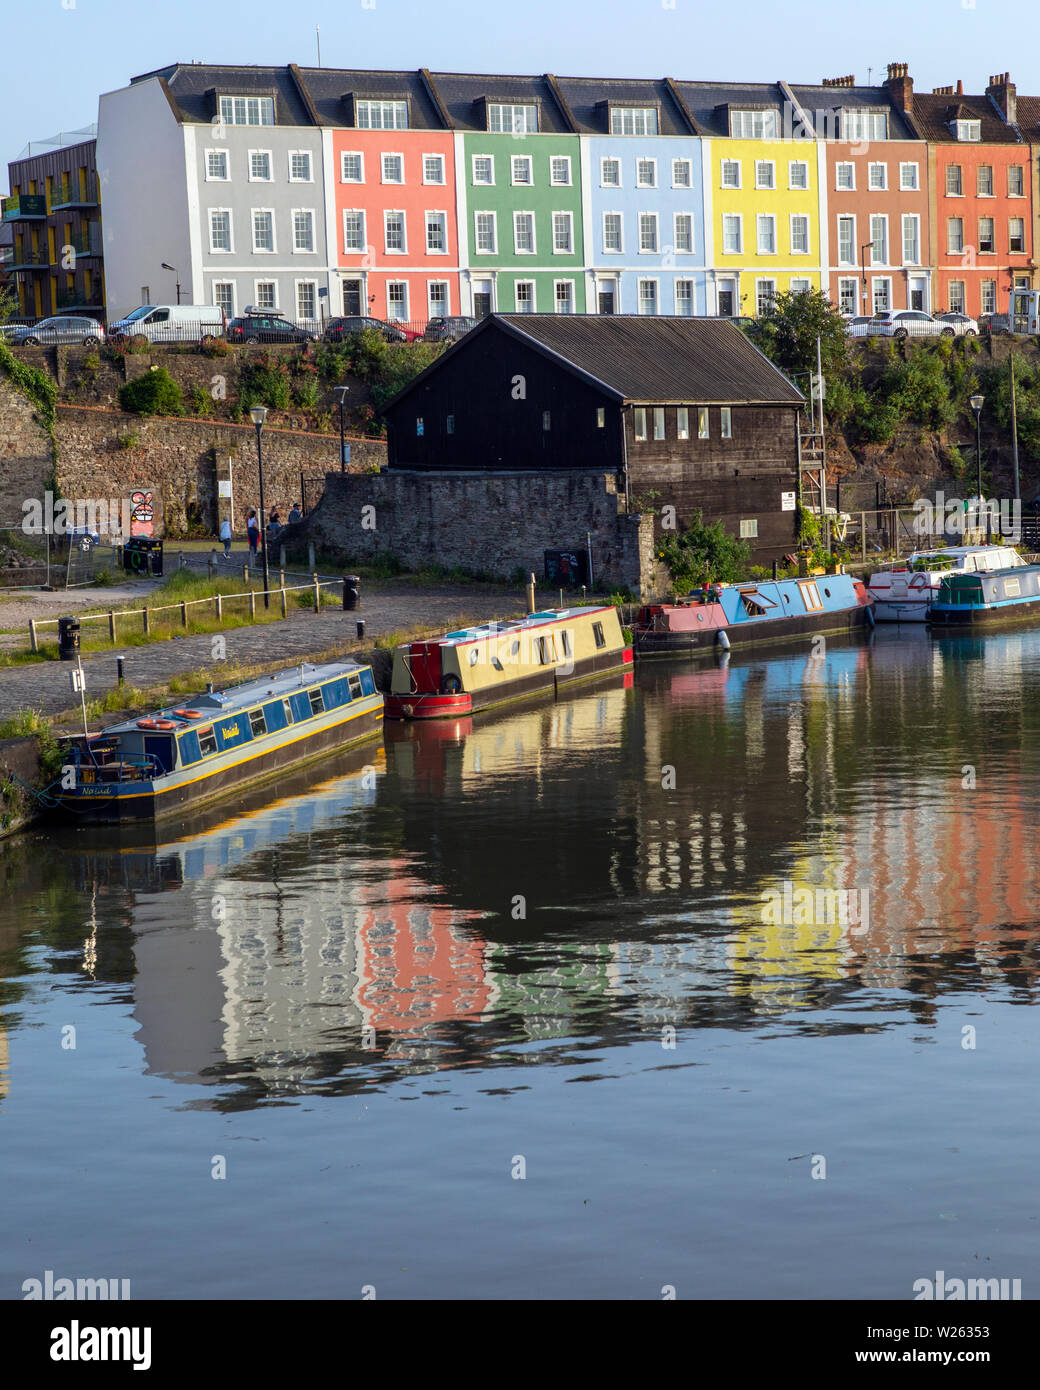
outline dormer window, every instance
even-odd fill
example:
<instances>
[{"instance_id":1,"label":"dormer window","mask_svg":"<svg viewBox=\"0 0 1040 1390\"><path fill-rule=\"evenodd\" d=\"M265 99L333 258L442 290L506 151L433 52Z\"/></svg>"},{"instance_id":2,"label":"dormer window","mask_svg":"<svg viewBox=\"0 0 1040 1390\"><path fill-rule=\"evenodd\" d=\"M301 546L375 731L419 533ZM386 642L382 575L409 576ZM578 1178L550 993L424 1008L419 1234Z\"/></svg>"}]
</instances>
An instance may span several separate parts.
<instances>
[{"instance_id":1,"label":"dormer window","mask_svg":"<svg viewBox=\"0 0 1040 1390\"><path fill-rule=\"evenodd\" d=\"M536 105L488 103L488 128L489 132L520 134L538 132L537 109Z\"/></svg>"},{"instance_id":2,"label":"dormer window","mask_svg":"<svg viewBox=\"0 0 1040 1390\"><path fill-rule=\"evenodd\" d=\"M729 133L731 137L750 139L777 139L777 112L773 110L738 110L730 109L729 114Z\"/></svg>"},{"instance_id":3,"label":"dormer window","mask_svg":"<svg viewBox=\"0 0 1040 1390\"><path fill-rule=\"evenodd\" d=\"M221 123L227 125L274 126L274 97L251 97L221 96L219 101Z\"/></svg>"},{"instance_id":4,"label":"dormer window","mask_svg":"<svg viewBox=\"0 0 1040 1390\"><path fill-rule=\"evenodd\" d=\"M953 128L956 139L963 142L981 142L981 121L958 119L952 123Z\"/></svg>"},{"instance_id":5,"label":"dormer window","mask_svg":"<svg viewBox=\"0 0 1040 1390\"><path fill-rule=\"evenodd\" d=\"M871 141L888 139L887 114L883 112L874 112L866 110L846 110L841 112L841 138L845 141Z\"/></svg>"},{"instance_id":6,"label":"dormer window","mask_svg":"<svg viewBox=\"0 0 1040 1390\"><path fill-rule=\"evenodd\" d=\"M658 110L654 107L628 107L610 106L610 135L657 135L659 131Z\"/></svg>"},{"instance_id":7,"label":"dormer window","mask_svg":"<svg viewBox=\"0 0 1040 1390\"><path fill-rule=\"evenodd\" d=\"M361 129L408 129L408 105L406 101L388 100L364 100L358 99L355 108L355 127Z\"/></svg>"}]
</instances>

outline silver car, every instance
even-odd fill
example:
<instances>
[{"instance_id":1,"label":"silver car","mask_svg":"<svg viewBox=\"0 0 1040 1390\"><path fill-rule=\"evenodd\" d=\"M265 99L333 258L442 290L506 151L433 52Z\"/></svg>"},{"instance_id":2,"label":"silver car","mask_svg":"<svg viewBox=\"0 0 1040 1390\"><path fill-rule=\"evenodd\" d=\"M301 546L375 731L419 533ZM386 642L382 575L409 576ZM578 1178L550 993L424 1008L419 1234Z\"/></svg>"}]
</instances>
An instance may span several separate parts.
<instances>
[{"instance_id":1,"label":"silver car","mask_svg":"<svg viewBox=\"0 0 1040 1390\"><path fill-rule=\"evenodd\" d=\"M105 340L105 330L98 321L89 317L57 316L41 320L33 325L16 329L11 333L9 341L15 345L81 344L87 346L97 346Z\"/></svg>"},{"instance_id":2,"label":"silver car","mask_svg":"<svg viewBox=\"0 0 1040 1390\"><path fill-rule=\"evenodd\" d=\"M954 327L925 312L912 310L894 311L877 312L872 318L867 331L867 337L882 336L898 339L952 337L957 333Z\"/></svg>"},{"instance_id":3,"label":"silver car","mask_svg":"<svg viewBox=\"0 0 1040 1390\"><path fill-rule=\"evenodd\" d=\"M979 324L976 320L961 312L948 311L939 313L935 316L940 322L953 328L955 335L960 336L977 336L979 332Z\"/></svg>"},{"instance_id":4,"label":"silver car","mask_svg":"<svg viewBox=\"0 0 1040 1390\"><path fill-rule=\"evenodd\" d=\"M867 316L854 316L845 318L846 332L850 338L862 338L868 335L869 326L872 320Z\"/></svg>"}]
</instances>

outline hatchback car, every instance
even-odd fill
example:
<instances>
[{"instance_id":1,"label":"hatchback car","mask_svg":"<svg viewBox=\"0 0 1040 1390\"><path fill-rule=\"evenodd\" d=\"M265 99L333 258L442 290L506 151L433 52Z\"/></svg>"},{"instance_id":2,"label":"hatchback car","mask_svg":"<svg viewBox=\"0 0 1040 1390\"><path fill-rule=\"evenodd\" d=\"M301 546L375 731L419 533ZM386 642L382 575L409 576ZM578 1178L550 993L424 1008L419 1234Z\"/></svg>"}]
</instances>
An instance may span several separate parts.
<instances>
[{"instance_id":1,"label":"hatchback car","mask_svg":"<svg viewBox=\"0 0 1040 1390\"><path fill-rule=\"evenodd\" d=\"M365 316L341 316L330 320L323 335L326 342L339 343L351 335L370 330L378 332L389 342L404 342L408 340L408 334L397 325L385 322L375 317Z\"/></svg>"},{"instance_id":2,"label":"hatchback car","mask_svg":"<svg viewBox=\"0 0 1040 1390\"><path fill-rule=\"evenodd\" d=\"M957 336L976 336L979 332L979 323L974 319L960 312L947 311L939 313L934 316L942 323L951 326Z\"/></svg>"},{"instance_id":3,"label":"hatchback car","mask_svg":"<svg viewBox=\"0 0 1040 1390\"><path fill-rule=\"evenodd\" d=\"M97 346L105 340L105 330L97 320L87 317L57 316L43 319L32 325L14 329L7 340L13 344L20 345L81 344L87 346Z\"/></svg>"},{"instance_id":4,"label":"hatchback car","mask_svg":"<svg viewBox=\"0 0 1040 1390\"><path fill-rule=\"evenodd\" d=\"M868 325L867 337L882 336L903 339L913 337L928 338L956 336L953 325L945 323L925 312L908 310L900 311L888 310L875 314Z\"/></svg>"},{"instance_id":5,"label":"hatchback car","mask_svg":"<svg viewBox=\"0 0 1040 1390\"><path fill-rule=\"evenodd\" d=\"M448 317L436 317L429 320L423 339L428 342L436 342L457 341L478 325L481 321L475 317L452 316Z\"/></svg>"},{"instance_id":6,"label":"hatchback car","mask_svg":"<svg viewBox=\"0 0 1040 1390\"><path fill-rule=\"evenodd\" d=\"M872 320L869 316L852 316L845 319L845 325L848 336L852 338L863 338L868 336L869 326Z\"/></svg>"},{"instance_id":7,"label":"hatchback car","mask_svg":"<svg viewBox=\"0 0 1040 1390\"><path fill-rule=\"evenodd\" d=\"M978 321L980 332L992 334L1006 334L1010 332L1010 318L1008 314L998 313L981 314Z\"/></svg>"},{"instance_id":8,"label":"hatchback car","mask_svg":"<svg viewBox=\"0 0 1040 1390\"><path fill-rule=\"evenodd\" d=\"M314 334L274 313L255 313L234 318L228 324L226 334L227 340L232 343L289 343L294 344L314 341Z\"/></svg>"}]
</instances>

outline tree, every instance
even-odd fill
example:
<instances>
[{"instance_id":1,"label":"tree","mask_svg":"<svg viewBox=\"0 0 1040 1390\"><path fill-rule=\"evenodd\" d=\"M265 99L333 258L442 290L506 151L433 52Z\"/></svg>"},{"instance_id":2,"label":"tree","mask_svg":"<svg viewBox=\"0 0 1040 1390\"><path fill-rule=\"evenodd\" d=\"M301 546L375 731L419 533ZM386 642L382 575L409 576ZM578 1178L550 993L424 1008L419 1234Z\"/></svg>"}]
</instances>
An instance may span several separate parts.
<instances>
[{"instance_id":1,"label":"tree","mask_svg":"<svg viewBox=\"0 0 1040 1390\"><path fill-rule=\"evenodd\" d=\"M674 590L682 595L709 582L730 583L746 577L751 557L748 545L729 534L721 522L704 524L701 511L696 511L687 530L658 543L658 558L667 565Z\"/></svg>"},{"instance_id":2,"label":"tree","mask_svg":"<svg viewBox=\"0 0 1040 1390\"><path fill-rule=\"evenodd\" d=\"M815 372L817 368L816 340L820 338L821 360L824 376L841 376L849 367L849 341L844 321L823 291L813 289L792 294L785 292L776 295L756 321L748 327L748 335L757 347L779 367L789 373Z\"/></svg>"}]
</instances>

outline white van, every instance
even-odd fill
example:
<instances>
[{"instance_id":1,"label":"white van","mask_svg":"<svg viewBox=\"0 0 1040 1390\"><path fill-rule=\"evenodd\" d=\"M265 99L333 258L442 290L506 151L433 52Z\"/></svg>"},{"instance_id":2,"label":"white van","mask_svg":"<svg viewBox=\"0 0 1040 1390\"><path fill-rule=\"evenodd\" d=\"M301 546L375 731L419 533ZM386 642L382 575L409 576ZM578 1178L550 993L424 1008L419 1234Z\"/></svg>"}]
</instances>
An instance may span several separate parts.
<instances>
[{"instance_id":1,"label":"white van","mask_svg":"<svg viewBox=\"0 0 1040 1390\"><path fill-rule=\"evenodd\" d=\"M142 339L151 342L202 342L225 335L226 321L223 309L212 305L145 305L137 308L130 314L109 326L108 338Z\"/></svg>"}]
</instances>

